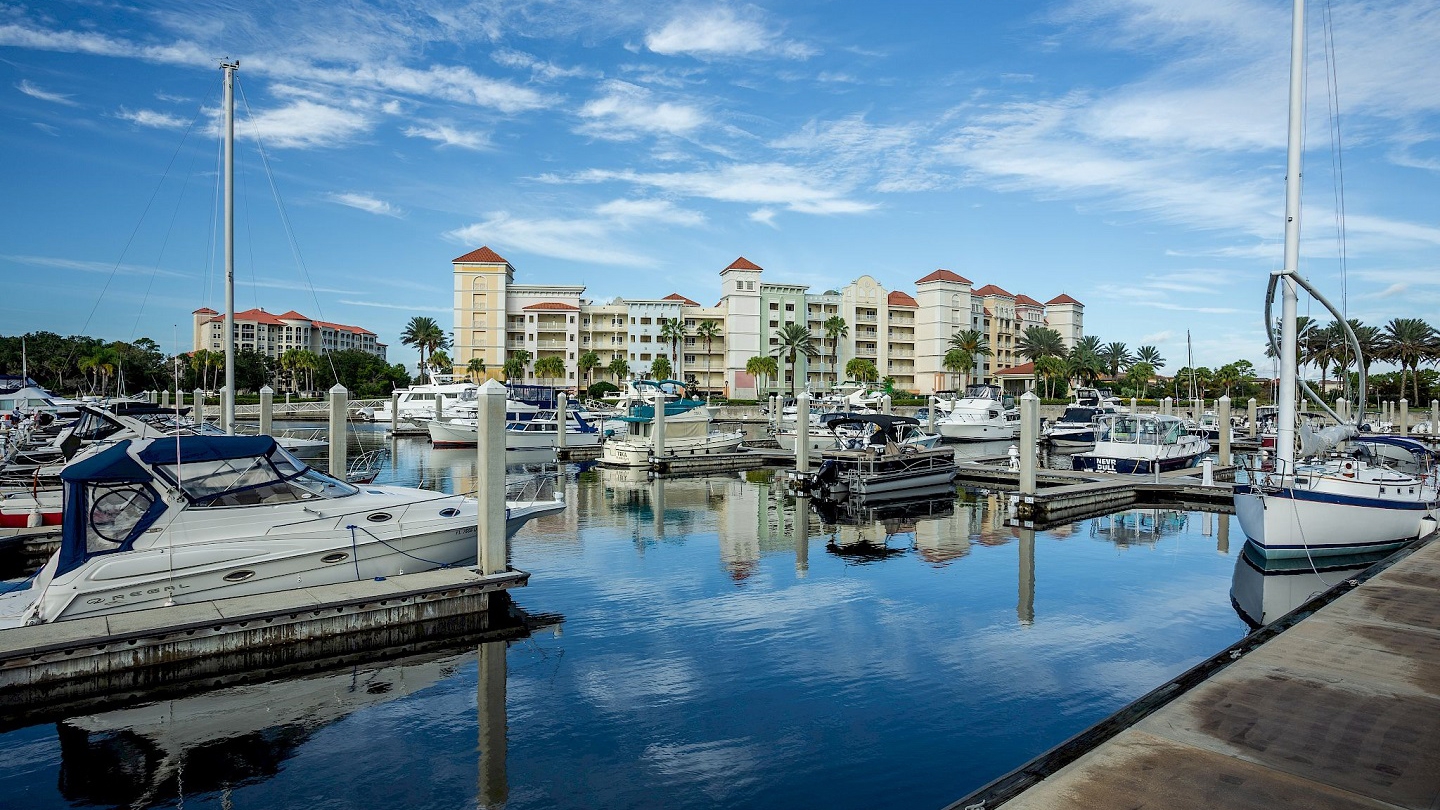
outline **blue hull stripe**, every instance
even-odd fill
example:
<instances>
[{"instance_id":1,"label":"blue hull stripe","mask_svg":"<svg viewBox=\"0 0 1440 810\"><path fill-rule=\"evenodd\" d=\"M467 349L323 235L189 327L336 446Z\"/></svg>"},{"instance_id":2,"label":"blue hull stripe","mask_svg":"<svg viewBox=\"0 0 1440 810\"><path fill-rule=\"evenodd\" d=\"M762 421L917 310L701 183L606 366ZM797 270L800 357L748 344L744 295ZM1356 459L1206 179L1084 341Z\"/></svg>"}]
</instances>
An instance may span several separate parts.
<instances>
[{"instance_id":1,"label":"blue hull stripe","mask_svg":"<svg viewBox=\"0 0 1440 810\"><path fill-rule=\"evenodd\" d=\"M1436 508L1437 504L1433 502L1413 501L1402 502L1380 499L1315 492L1301 489L1286 488L1273 490L1260 489L1259 494L1267 497L1343 505L1403 511L1422 511ZM1254 494L1255 490L1251 484L1236 484L1233 491L1235 495Z\"/></svg>"}]
</instances>

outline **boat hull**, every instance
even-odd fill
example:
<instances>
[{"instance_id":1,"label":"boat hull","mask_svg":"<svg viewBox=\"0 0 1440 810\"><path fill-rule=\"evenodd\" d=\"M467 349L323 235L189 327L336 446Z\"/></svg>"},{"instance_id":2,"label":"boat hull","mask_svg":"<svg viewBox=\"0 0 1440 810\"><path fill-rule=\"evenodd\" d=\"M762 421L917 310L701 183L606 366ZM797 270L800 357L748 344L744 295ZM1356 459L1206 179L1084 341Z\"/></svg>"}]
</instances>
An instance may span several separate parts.
<instances>
[{"instance_id":1,"label":"boat hull","mask_svg":"<svg viewBox=\"0 0 1440 810\"><path fill-rule=\"evenodd\" d=\"M977 442L1014 439L1019 437L1018 423L965 422L938 422L936 428L941 438L964 442Z\"/></svg>"},{"instance_id":2,"label":"boat hull","mask_svg":"<svg viewBox=\"0 0 1440 810\"><path fill-rule=\"evenodd\" d=\"M1343 485L1314 490L1294 487L1272 488L1236 485L1234 500L1236 515L1242 529L1258 551L1268 558L1318 557L1372 552L1398 548L1413 540L1434 524L1435 502L1383 499L1345 492Z\"/></svg>"},{"instance_id":3,"label":"boat hull","mask_svg":"<svg viewBox=\"0 0 1440 810\"><path fill-rule=\"evenodd\" d=\"M664 457L700 456L737 451L744 437L742 432L728 433L711 433L705 436L667 439ZM612 438L602 445L601 463L612 466L627 467L641 467L649 465L653 452L653 447L649 441Z\"/></svg>"},{"instance_id":4,"label":"boat hull","mask_svg":"<svg viewBox=\"0 0 1440 810\"><path fill-rule=\"evenodd\" d=\"M1192 455L1155 459L1133 458L1119 458L1082 454L1072 456L1072 470L1122 474L1152 474L1158 471L1164 472L1195 467L1203 454L1197 453Z\"/></svg>"}]
</instances>

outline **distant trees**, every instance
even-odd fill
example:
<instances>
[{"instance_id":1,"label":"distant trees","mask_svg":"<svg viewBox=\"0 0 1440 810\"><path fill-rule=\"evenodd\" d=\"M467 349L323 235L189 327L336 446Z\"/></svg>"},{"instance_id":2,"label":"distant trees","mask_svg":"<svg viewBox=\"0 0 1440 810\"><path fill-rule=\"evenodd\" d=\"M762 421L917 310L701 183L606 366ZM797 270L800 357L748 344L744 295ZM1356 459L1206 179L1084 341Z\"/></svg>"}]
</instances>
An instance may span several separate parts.
<instances>
[{"instance_id":1,"label":"distant trees","mask_svg":"<svg viewBox=\"0 0 1440 810\"><path fill-rule=\"evenodd\" d=\"M672 378L672 369L669 360L663 355L657 355L652 362L650 372L652 378L656 380L663 380Z\"/></svg>"},{"instance_id":2,"label":"distant trees","mask_svg":"<svg viewBox=\"0 0 1440 810\"><path fill-rule=\"evenodd\" d=\"M607 366L608 372L614 376L617 385L621 383L622 379L630 373L629 364L623 357L615 356Z\"/></svg>"},{"instance_id":3,"label":"distant trees","mask_svg":"<svg viewBox=\"0 0 1440 810\"><path fill-rule=\"evenodd\" d=\"M583 377L587 388L591 382L592 373L595 369L600 368L602 364L599 355L593 351L586 351L580 355L577 361L577 370Z\"/></svg>"},{"instance_id":4,"label":"distant trees","mask_svg":"<svg viewBox=\"0 0 1440 810\"><path fill-rule=\"evenodd\" d=\"M486 363L483 358L477 356L468 361L466 368L466 372L473 382L479 383L480 379L487 371Z\"/></svg>"},{"instance_id":5,"label":"distant trees","mask_svg":"<svg viewBox=\"0 0 1440 810\"><path fill-rule=\"evenodd\" d=\"M566 374L566 368L565 359L559 355L549 355L540 358L534 362L533 372L535 376L552 384L556 378L564 378Z\"/></svg>"},{"instance_id":6,"label":"distant trees","mask_svg":"<svg viewBox=\"0 0 1440 810\"><path fill-rule=\"evenodd\" d=\"M845 371L848 378L861 382L872 383L878 381L880 376L877 368L873 362L868 359L860 358L855 358L846 363Z\"/></svg>"},{"instance_id":7,"label":"distant trees","mask_svg":"<svg viewBox=\"0 0 1440 810\"><path fill-rule=\"evenodd\" d=\"M502 367L508 382L523 382L528 365L533 357L528 351L522 349L512 351Z\"/></svg>"},{"instance_id":8,"label":"distant trees","mask_svg":"<svg viewBox=\"0 0 1440 810\"><path fill-rule=\"evenodd\" d=\"M672 319L661 319L659 334L660 338L669 344L671 351L670 356L674 358L674 376L678 378L683 372L683 365L681 361L680 347L688 334L688 326L683 318L674 318Z\"/></svg>"},{"instance_id":9,"label":"distant trees","mask_svg":"<svg viewBox=\"0 0 1440 810\"><path fill-rule=\"evenodd\" d=\"M778 377L779 363L774 356L757 356L747 359L745 372L757 379L772 380ZM760 385L757 390L763 391L767 389L769 385Z\"/></svg>"}]
</instances>

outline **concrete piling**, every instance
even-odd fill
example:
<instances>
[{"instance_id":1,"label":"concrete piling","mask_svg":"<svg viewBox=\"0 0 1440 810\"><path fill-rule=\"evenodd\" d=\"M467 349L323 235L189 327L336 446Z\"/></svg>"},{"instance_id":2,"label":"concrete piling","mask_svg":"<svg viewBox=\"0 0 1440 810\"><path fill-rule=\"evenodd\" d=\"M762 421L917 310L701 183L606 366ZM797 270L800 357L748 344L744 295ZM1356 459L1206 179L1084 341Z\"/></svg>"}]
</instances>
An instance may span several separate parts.
<instances>
[{"instance_id":1,"label":"concrete piling","mask_svg":"<svg viewBox=\"0 0 1440 810\"><path fill-rule=\"evenodd\" d=\"M329 425L328 436L329 442L328 451L329 471L331 476L343 480L347 473L347 440L348 390L338 383L329 390Z\"/></svg>"},{"instance_id":2,"label":"concrete piling","mask_svg":"<svg viewBox=\"0 0 1440 810\"><path fill-rule=\"evenodd\" d=\"M557 393L556 401L557 403L557 432L555 446L558 450L566 447L568 417L567 409L568 403L568 398L566 393L562 391Z\"/></svg>"},{"instance_id":3,"label":"concrete piling","mask_svg":"<svg viewBox=\"0 0 1440 810\"><path fill-rule=\"evenodd\" d=\"M1222 465L1231 465L1231 401L1229 395L1223 395L1217 401L1217 418L1219 435L1218 442L1219 460Z\"/></svg>"},{"instance_id":4,"label":"concrete piling","mask_svg":"<svg viewBox=\"0 0 1440 810\"><path fill-rule=\"evenodd\" d=\"M476 481L477 515L477 562L483 574L503 573L508 569L508 553L505 522L505 410L507 390L501 382L491 379L480 387L477 417L477 477Z\"/></svg>"},{"instance_id":5,"label":"concrete piling","mask_svg":"<svg viewBox=\"0 0 1440 810\"><path fill-rule=\"evenodd\" d=\"M1342 397L1337 403L1337 413L1341 418L1342 423L1350 422L1350 405L1348 399Z\"/></svg>"},{"instance_id":6,"label":"concrete piling","mask_svg":"<svg viewBox=\"0 0 1440 810\"><path fill-rule=\"evenodd\" d=\"M1407 398L1400 398L1399 405L1398 431L1400 436L1408 436L1409 432L1409 413L1408 408L1409 404Z\"/></svg>"},{"instance_id":7,"label":"concrete piling","mask_svg":"<svg viewBox=\"0 0 1440 810\"><path fill-rule=\"evenodd\" d=\"M435 397L434 418L438 421L443 420L444 414L444 395L436 391Z\"/></svg>"},{"instance_id":8,"label":"concrete piling","mask_svg":"<svg viewBox=\"0 0 1440 810\"><path fill-rule=\"evenodd\" d=\"M398 407L400 395L399 391L392 391L391 398L391 409L390 432L393 437L398 431L399 416Z\"/></svg>"},{"instance_id":9,"label":"concrete piling","mask_svg":"<svg viewBox=\"0 0 1440 810\"><path fill-rule=\"evenodd\" d=\"M1430 436L1433 438L1440 437L1440 399L1432 399L1431 403L1429 424L1430 430Z\"/></svg>"},{"instance_id":10,"label":"concrete piling","mask_svg":"<svg viewBox=\"0 0 1440 810\"><path fill-rule=\"evenodd\" d=\"M1020 438L1019 479L1020 491L1022 495L1033 495L1036 491L1036 455L1039 432L1039 398L1032 392L1027 391L1020 398L1021 434Z\"/></svg>"},{"instance_id":11,"label":"concrete piling","mask_svg":"<svg viewBox=\"0 0 1440 810\"><path fill-rule=\"evenodd\" d=\"M222 386L219 390L219 418L220 426L226 435L234 435L234 429L233 416L229 411L229 407L233 400L229 395L228 387Z\"/></svg>"},{"instance_id":12,"label":"concrete piling","mask_svg":"<svg viewBox=\"0 0 1440 810\"><path fill-rule=\"evenodd\" d=\"M933 396L928 398L927 419L927 433L934 434L936 430L936 412L938 409L938 400Z\"/></svg>"},{"instance_id":13,"label":"concrete piling","mask_svg":"<svg viewBox=\"0 0 1440 810\"><path fill-rule=\"evenodd\" d=\"M1161 411L1162 415L1171 415L1173 411L1173 399L1168 396L1162 400Z\"/></svg>"},{"instance_id":14,"label":"concrete piling","mask_svg":"<svg viewBox=\"0 0 1440 810\"><path fill-rule=\"evenodd\" d=\"M810 464L809 429L809 419L811 395L807 392L801 392L797 398L795 457L797 473L805 474L809 472Z\"/></svg>"},{"instance_id":15,"label":"concrete piling","mask_svg":"<svg viewBox=\"0 0 1440 810\"><path fill-rule=\"evenodd\" d=\"M1258 437L1257 412L1257 401L1254 397L1248 399L1247 408L1247 413L1248 435L1250 439L1254 439Z\"/></svg>"},{"instance_id":16,"label":"concrete piling","mask_svg":"<svg viewBox=\"0 0 1440 810\"><path fill-rule=\"evenodd\" d=\"M1138 413L1138 398L1132 397L1130 401L1130 414L1134 415Z\"/></svg>"},{"instance_id":17,"label":"concrete piling","mask_svg":"<svg viewBox=\"0 0 1440 810\"><path fill-rule=\"evenodd\" d=\"M778 396L772 393L768 398L768 415L770 423L773 428L778 430L781 425L781 414L778 405Z\"/></svg>"},{"instance_id":18,"label":"concrete piling","mask_svg":"<svg viewBox=\"0 0 1440 810\"><path fill-rule=\"evenodd\" d=\"M892 415L892 406L893 400L890 394L884 394L881 399L882 413L886 415Z\"/></svg>"},{"instance_id":19,"label":"concrete piling","mask_svg":"<svg viewBox=\"0 0 1440 810\"><path fill-rule=\"evenodd\" d=\"M264 385L260 390L259 413L259 431L261 435L270 435L272 427L274 390L268 385Z\"/></svg>"},{"instance_id":20,"label":"concrete piling","mask_svg":"<svg viewBox=\"0 0 1440 810\"><path fill-rule=\"evenodd\" d=\"M168 389L163 391L161 397L161 408L169 409L171 405L171 397Z\"/></svg>"},{"instance_id":21,"label":"concrete piling","mask_svg":"<svg viewBox=\"0 0 1440 810\"><path fill-rule=\"evenodd\" d=\"M183 408L185 404L185 393L183 390L177 389L175 394L174 407L178 409Z\"/></svg>"},{"instance_id":22,"label":"concrete piling","mask_svg":"<svg viewBox=\"0 0 1440 810\"><path fill-rule=\"evenodd\" d=\"M194 404L194 418L197 424L203 424L206 418L205 407L205 396L203 388L197 388L193 390Z\"/></svg>"},{"instance_id":23,"label":"concrete piling","mask_svg":"<svg viewBox=\"0 0 1440 810\"><path fill-rule=\"evenodd\" d=\"M663 393L658 393L654 405L653 428L653 456L658 457L664 456L666 449L665 424L665 399Z\"/></svg>"}]
</instances>

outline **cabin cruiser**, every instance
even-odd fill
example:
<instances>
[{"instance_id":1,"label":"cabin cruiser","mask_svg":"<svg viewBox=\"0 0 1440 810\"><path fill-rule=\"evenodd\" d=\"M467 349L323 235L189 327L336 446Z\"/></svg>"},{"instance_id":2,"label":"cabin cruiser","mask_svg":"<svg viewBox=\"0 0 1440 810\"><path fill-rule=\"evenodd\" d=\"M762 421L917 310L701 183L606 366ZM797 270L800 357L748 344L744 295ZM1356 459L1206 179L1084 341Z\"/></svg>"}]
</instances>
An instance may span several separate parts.
<instances>
[{"instance_id":1,"label":"cabin cruiser","mask_svg":"<svg viewBox=\"0 0 1440 810\"><path fill-rule=\"evenodd\" d=\"M555 410L537 411L526 419L509 418L514 414L508 411L505 429L506 448L511 450L548 449L558 446L557 414ZM434 420L425 423L434 447L476 446L478 433L476 418L458 419ZM596 426L585 420L578 410L567 409L565 433L566 447L594 446L601 441L601 432Z\"/></svg>"},{"instance_id":2,"label":"cabin cruiser","mask_svg":"<svg viewBox=\"0 0 1440 810\"><path fill-rule=\"evenodd\" d=\"M848 496L871 497L903 497L914 490L952 483L958 472L953 452L950 448L928 449L902 442L918 428L918 420L908 417L880 415L857 415L833 421L829 428L836 437L837 449L822 451L818 472L801 478L819 497L836 498Z\"/></svg>"},{"instance_id":3,"label":"cabin cruiser","mask_svg":"<svg viewBox=\"0 0 1440 810\"><path fill-rule=\"evenodd\" d=\"M0 390L0 419L7 419L17 412L27 415L41 413L48 413L60 419L71 419L78 415L77 409L80 402L56 395L36 385L28 385L8 390Z\"/></svg>"},{"instance_id":4,"label":"cabin cruiser","mask_svg":"<svg viewBox=\"0 0 1440 810\"><path fill-rule=\"evenodd\" d=\"M602 445L601 464L628 467L647 466L656 453L655 408L664 408L664 439L663 456L695 456L716 454L736 451L744 438L743 431L716 431L711 429L711 413L703 400L684 397L666 402L665 386L677 387L683 392L683 383L672 380L658 382L641 380L634 384L646 388L653 404L632 406L627 415L613 420L623 425L628 432L624 435L608 431Z\"/></svg>"},{"instance_id":5,"label":"cabin cruiser","mask_svg":"<svg viewBox=\"0 0 1440 810\"><path fill-rule=\"evenodd\" d=\"M1020 435L1020 416L1012 397L1004 394L999 386L988 384L969 385L963 397L954 401L948 413L936 421L936 429L943 438L961 441L984 441L1014 439Z\"/></svg>"},{"instance_id":6,"label":"cabin cruiser","mask_svg":"<svg viewBox=\"0 0 1440 810\"><path fill-rule=\"evenodd\" d=\"M1186 431L1184 422L1179 417L1156 414L1119 414L1102 418L1094 449L1071 457L1073 470L1129 474L1148 474L1195 467L1201 456L1211 450L1209 442Z\"/></svg>"},{"instance_id":7,"label":"cabin cruiser","mask_svg":"<svg viewBox=\"0 0 1440 810\"><path fill-rule=\"evenodd\" d=\"M854 417L876 415L862 412L829 412L812 416L808 437L808 442L812 452L843 448L855 439L868 435L857 429L854 425L842 426L836 431L832 432L831 428L836 422ZM899 428L899 444L927 449L932 449L940 443L939 433L926 433L917 421L915 425L905 425ZM799 431L794 427L786 427L774 432L773 436L783 450L794 452L798 442Z\"/></svg>"},{"instance_id":8,"label":"cabin cruiser","mask_svg":"<svg viewBox=\"0 0 1440 810\"><path fill-rule=\"evenodd\" d=\"M1094 446L1100 419L1117 413L1116 409L1109 405L1092 405L1070 404L1061 416L1047 426L1043 436L1053 448L1080 448L1087 449Z\"/></svg>"},{"instance_id":9,"label":"cabin cruiser","mask_svg":"<svg viewBox=\"0 0 1440 810\"><path fill-rule=\"evenodd\" d=\"M0 596L0 627L36 624L381 577L468 563L476 558L477 502L472 498L401 487L373 485L357 487L312 469L267 437L189 435L146 439L123 439L63 470L65 510L60 547L36 576L31 588ZM537 488L527 499L506 500L507 533L536 516L565 508L561 494Z\"/></svg>"},{"instance_id":10,"label":"cabin cruiser","mask_svg":"<svg viewBox=\"0 0 1440 810\"><path fill-rule=\"evenodd\" d=\"M388 422L392 420L392 403L400 419L432 419L465 403L474 403L478 395L479 386L471 381L449 375L436 374L432 369L428 374L429 382L395 390L398 396L374 409L363 409L361 413L375 421Z\"/></svg>"}]
</instances>

